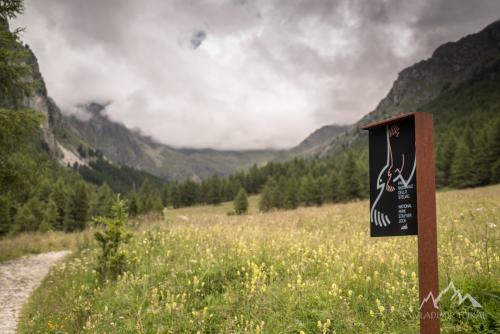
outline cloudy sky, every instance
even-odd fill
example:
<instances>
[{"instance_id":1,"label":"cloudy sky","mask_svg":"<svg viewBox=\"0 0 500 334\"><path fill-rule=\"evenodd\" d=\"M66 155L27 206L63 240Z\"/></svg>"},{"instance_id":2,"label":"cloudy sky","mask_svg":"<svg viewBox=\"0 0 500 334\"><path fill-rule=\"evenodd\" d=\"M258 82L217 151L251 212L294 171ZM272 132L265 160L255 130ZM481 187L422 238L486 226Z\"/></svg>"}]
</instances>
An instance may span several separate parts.
<instances>
[{"instance_id":1,"label":"cloudy sky","mask_svg":"<svg viewBox=\"0 0 500 334\"><path fill-rule=\"evenodd\" d=\"M311 132L322 125L352 123L374 108L387 93L400 70L419 60L429 57L438 45L477 31L499 17L500 1L496 0L358 0L302 0L209 0L205 1L187 0L26 0L26 13L12 25L28 28L22 37L36 53L50 94L64 111L69 112L79 103L112 101L107 112L110 117L168 144L180 147L209 147L222 149L283 148L295 145Z\"/></svg>"}]
</instances>

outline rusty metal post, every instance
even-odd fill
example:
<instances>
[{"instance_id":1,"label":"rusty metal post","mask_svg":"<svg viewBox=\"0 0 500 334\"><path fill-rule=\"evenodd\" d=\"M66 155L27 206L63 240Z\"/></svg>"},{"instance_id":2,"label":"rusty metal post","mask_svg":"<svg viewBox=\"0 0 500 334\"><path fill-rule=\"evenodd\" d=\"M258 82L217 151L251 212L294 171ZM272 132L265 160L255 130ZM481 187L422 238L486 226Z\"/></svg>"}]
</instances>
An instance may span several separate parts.
<instances>
[{"instance_id":1,"label":"rusty metal post","mask_svg":"<svg viewBox=\"0 0 500 334\"><path fill-rule=\"evenodd\" d=\"M436 334L440 333L440 328L439 309L435 308L432 299L424 302L431 292L433 297L437 297L439 293L438 272L437 233L436 216L435 181L434 135L433 119L432 114L418 112L414 114L415 119L416 155L417 162L416 167L417 196L418 218L418 264L420 313L420 333L425 334Z\"/></svg>"}]
</instances>

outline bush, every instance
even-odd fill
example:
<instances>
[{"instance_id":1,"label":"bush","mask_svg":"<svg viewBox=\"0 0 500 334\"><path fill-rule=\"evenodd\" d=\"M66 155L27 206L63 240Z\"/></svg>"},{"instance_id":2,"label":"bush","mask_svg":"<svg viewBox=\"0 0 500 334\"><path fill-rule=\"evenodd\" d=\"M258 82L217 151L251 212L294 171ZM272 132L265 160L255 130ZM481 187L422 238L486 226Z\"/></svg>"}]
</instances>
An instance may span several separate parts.
<instances>
[{"instance_id":1,"label":"bush","mask_svg":"<svg viewBox=\"0 0 500 334\"><path fill-rule=\"evenodd\" d=\"M104 230L95 233L95 237L100 247L102 252L99 257L97 269L102 279L109 278L113 280L115 279L126 270L127 264L126 255L120 251L120 246L130 240L131 234L126 230L124 226L128 219L128 209L125 201L120 199L119 195L113 204L110 217L100 217L94 218L94 223L103 226Z\"/></svg>"},{"instance_id":2,"label":"bush","mask_svg":"<svg viewBox=\"0 0 500 334\"><path fill-rule=\"evenodd\" d=\"M248 197L246 192L244 188L242 187L241 187L238 192L234 200L234 209L236 214L240 215L248 212Z\"/></svg>"}]
</instances>

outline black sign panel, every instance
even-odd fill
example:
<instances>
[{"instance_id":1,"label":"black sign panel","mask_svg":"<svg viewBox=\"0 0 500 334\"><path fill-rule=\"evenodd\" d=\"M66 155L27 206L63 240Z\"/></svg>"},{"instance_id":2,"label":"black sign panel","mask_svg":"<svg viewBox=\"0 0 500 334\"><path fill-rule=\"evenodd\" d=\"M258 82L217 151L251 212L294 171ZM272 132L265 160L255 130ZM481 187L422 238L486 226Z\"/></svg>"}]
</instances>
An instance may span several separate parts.
<instances>
[{"instance_id":1,"label":"black sign panel","mask_svg":"<svg viewBox=\"0 0 500 334\"><path fill-rule=\"evenodd\" d=\"M374 127L369 129L369 156L370 178L370 221L372 237L387 236L416 235L418 231L417 220L416 158L415 149L415 117L408 117Z\"/></svg>"}]
</instances>

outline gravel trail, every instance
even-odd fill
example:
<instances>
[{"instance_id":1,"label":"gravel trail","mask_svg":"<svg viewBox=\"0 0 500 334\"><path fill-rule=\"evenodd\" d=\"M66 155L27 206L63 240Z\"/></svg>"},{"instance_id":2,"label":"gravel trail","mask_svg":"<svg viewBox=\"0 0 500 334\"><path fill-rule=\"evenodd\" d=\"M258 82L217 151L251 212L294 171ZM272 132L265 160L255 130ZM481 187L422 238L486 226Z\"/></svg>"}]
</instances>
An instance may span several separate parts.
<instances>
[{"instance_id":1,"label":"gravel trail","mask_svg":"<svg viewBox=\"0 0 500 334\"><path fill-rule=\"evenodd\" d=\"M57 252L50 252L32 256L28 256L0 263L0 334L7 334L16 333L18 319L23 305L31 294L38 286L47 274L54 263L70 253L69 251L61 251Z\"/></svg>"}]
</instances>

